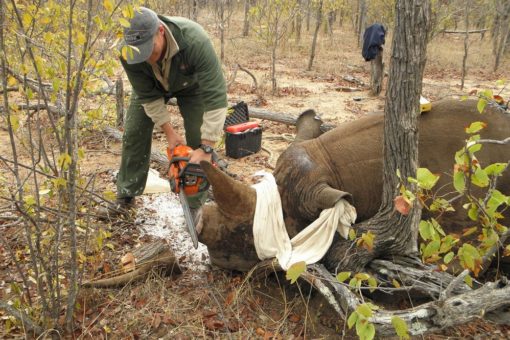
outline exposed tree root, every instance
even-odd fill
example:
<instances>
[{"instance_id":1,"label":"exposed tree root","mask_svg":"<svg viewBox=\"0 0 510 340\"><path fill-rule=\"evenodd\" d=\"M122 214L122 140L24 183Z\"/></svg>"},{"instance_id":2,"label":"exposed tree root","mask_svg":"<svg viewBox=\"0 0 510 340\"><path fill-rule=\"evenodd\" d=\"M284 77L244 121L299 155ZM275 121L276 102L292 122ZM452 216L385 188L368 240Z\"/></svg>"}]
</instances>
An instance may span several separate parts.
<instances>
[{"instance_id":1,"label":"exposed tree root","mask_svg":"<svg viewBox=\"0 0 510 340\"><path fill-rule=\"evenodd\" d=\"M434 271L432 267L423 265L413 268L383 260L375 260L370 265L370 270L375 270L378 274L390 277L397 274L403 284L399 290L420 291L436 298L432 301L409 309L388 311L381 309L373 311L373 316L368 320L375 325L378 336L392 336L396 334L392 322L392 317L398 317L405 321L410 335L419 335L466 323L476 318L486 318L492 321L509 323L510 293L510 283L505 279L495 282L488 283L474 290L464 284L463 279L467 272L455 277L447 273ZM318 290L341 318L346 319L363 301L345 284L341 283L321 264L308 265L307 271L300 277ZM271 261L263 261L253 268L252 272L259 272L270 268L274 270L282 270ZM381 286L380 290L385 291Z\"/></svg>"}]
</instances>

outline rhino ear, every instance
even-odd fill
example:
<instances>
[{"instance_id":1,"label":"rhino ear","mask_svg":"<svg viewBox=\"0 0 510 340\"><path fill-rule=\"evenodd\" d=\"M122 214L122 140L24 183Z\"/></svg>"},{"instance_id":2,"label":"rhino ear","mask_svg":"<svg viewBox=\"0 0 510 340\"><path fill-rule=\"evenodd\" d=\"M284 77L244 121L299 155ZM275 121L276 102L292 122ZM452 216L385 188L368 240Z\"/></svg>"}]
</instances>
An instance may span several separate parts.
<instances>
[{"instance_id":1,"label":"rhino ear","mask_svg":"<svg viewBox=\"0 0 510 340\"><path fill-rule=\"evenodd\" d=\"M233 179L222 171L213 166L211 163L201 160L200 165L206 174L208 180L212 187L215 200L220 210L225 216L238 220L245 220L252 219L254 215L256 203L256 191L251 187Z\"/></svg>"},{"instance_id":2,"label":"rhino ear","mask_svg":"<svg viewBox=\"0 0 510 340\"><path fill-rule=\"evenodd\" d=\"M315 111L310 109L301 113L297 120L296 124L297 128L297 134L294 142L299 142L310 139L316 138L322 134L320 127L323 122L319 116L317 116Z\"/></svg>"}]
</instances>

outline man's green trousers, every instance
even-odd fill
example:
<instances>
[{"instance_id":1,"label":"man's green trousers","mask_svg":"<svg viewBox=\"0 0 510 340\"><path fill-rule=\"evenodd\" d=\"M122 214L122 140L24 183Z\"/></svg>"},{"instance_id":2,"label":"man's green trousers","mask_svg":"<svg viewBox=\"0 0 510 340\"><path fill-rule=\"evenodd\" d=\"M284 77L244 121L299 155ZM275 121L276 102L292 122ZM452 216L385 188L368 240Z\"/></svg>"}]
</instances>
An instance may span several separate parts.
<instances>
[{"instance_id":1,"label":"man's green trousers","mask_svg":"<svg viewBox=\"0 0 510 340\"><path fill-rule=\"evenodd\" d=\"M124 127L121 162L117 180L117 198L134 197L142 194L146 184L150 162L150 156L154 123L146 114L141 102L135 95L133 95L125 118ZM202 125L204 111L201 97L194 93L187 95L181 95L177 98L177 102L184 121L185 135L187 145L195 149L201 144L201 134L200 129ZM207 197L207 191L193 196L188 196L188 202L191 208L198 208L204 203Z\"/></svg>"}]
</instances>

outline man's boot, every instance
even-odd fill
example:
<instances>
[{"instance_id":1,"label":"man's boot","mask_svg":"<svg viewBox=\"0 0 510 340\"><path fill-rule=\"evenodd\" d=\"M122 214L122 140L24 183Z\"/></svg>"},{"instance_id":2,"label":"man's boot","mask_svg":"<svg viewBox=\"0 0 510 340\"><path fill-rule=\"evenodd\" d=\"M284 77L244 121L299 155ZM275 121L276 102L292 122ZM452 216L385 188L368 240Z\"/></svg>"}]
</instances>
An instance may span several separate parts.
<instances>
[{"instance_id":1,"label":"man's boot","mask_svg":"<svg viewBox=\"0 0 510 340\"><path fill-rule=\"evenodd\" d=\"M102 220L112 220L121 217L126 217L130 215L133 211L135 207L135 197L124 197L122 198L118 198L112 203L105 206L100 207L96 212L96 216Z\"/></svg>"}]
</instances>

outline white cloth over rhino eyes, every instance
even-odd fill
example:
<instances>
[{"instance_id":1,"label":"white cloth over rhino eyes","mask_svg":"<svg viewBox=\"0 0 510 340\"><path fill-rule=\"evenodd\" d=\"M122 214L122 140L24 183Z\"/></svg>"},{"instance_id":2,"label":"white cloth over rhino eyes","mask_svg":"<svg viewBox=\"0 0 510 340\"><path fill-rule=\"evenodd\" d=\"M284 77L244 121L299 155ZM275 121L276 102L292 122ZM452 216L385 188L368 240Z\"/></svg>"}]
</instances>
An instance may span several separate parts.
<instances>
[{"instance_id":1,"label":"white cloth over rhino eyes","mask_svg":"<svg viewBox=\"0 0 510 340\"><path fill-rule=\"evenodd\" d=\"M260 260L276 257L281 267L286 271L292 264L303 261L307 264L315 263L323 257L331 245L335 232L338 231L342 237L347 238L350 226L354 223L356 216L355 208L344 199L340 199L333 208L323 210L317 220L304 229L291 240L288 236L284 222L280 197L275 180L272 174L262 171L257 173L253 176L262 176L262 180L253 186L257 193L257 200L253 226L254 241L257 254Z\"/></svg>"}]
</instances>

